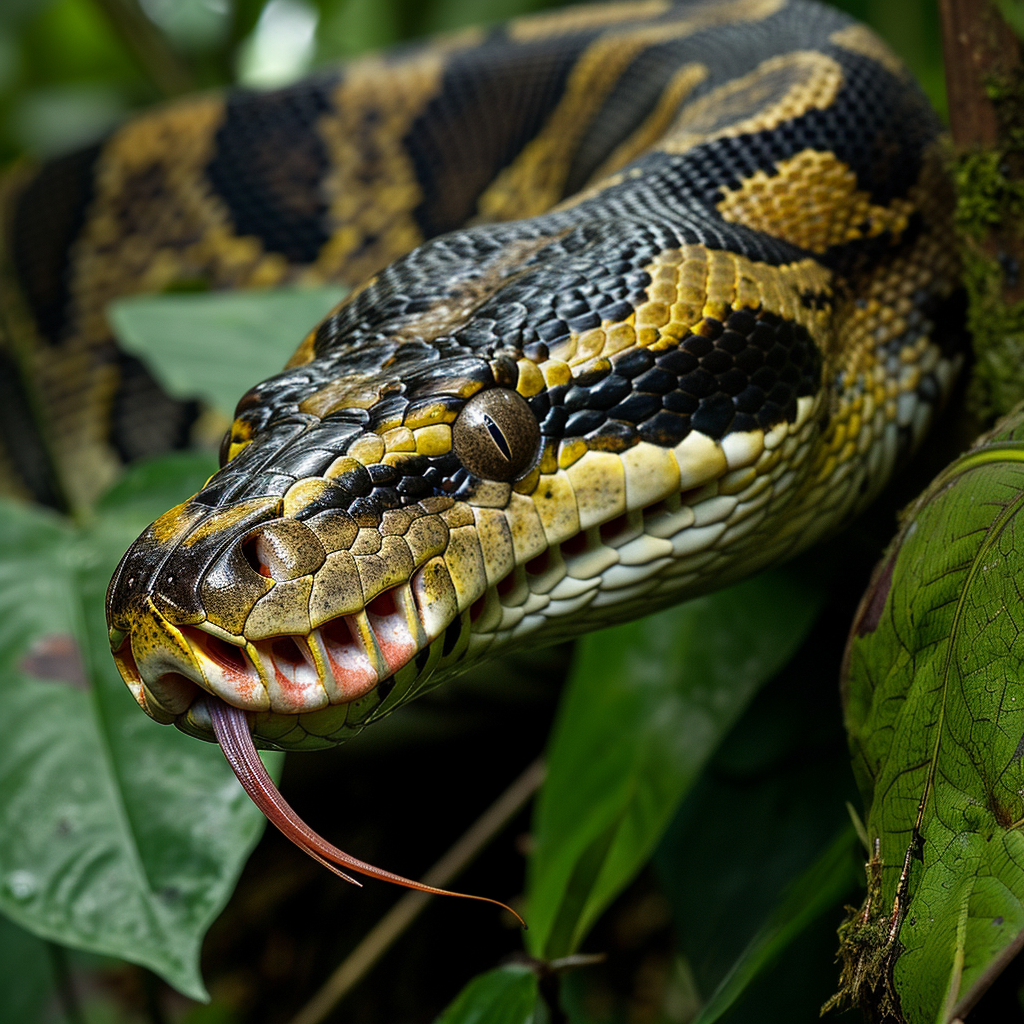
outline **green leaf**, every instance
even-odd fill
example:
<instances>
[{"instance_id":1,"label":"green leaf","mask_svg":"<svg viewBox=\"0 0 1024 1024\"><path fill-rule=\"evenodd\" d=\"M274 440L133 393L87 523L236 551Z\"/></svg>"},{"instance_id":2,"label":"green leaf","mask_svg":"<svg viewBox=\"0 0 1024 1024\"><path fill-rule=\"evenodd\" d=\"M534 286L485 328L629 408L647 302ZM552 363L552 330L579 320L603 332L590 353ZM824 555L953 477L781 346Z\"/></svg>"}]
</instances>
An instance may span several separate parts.
<instances>
[{"instance_id":1,"label":"green leaf","mask_svg":"<svg viewBox=\"0 0 1024 1024\"><path fill-rule=\"evenodd\" d=\"M0 513L0 675L4 709L0 722L0 899L0 909L23 928L66 945L113 955L151 967L188 996L206 998L198 967L199 948L205 930L227 900L245 858L263 828L264 821L242 792L219 750L152 722L140 711L118 675L107 648L103 606L106 584L119 557L144 525L198 487L215 466L210 455L184 455L162 460L131 473L103 503L94 523L80 530L41 510L8 503Z\"/></svg>"},{"instance_id":2,"label":"green leaf","mask_svg":"<svg viewBox=\"0 0 1024 1024\"><path fill-rule=\"evenodd\" d=\"M996 5L1005 20L1018 36L1024 37L1024 0L996 0Z\"/></svg>"},{"instance_id":3,"label":"green leaf","mask_svg":"<svg viewBox=\"0 0 1024 1024\"><path fill-rule=\"evenodd\" d=\"M472 979L437 1019L436 1024L540 1024L547 1019L547 1014L539 995L537 975L528 967L520 965L509 965L482 974Z\"/></svg>"},{"instance_id":4,"label":"green leaf","mask_svg":"<svg viewBox=\"0 0 1024 1024\"><path fill-rule=\"evenodd\" d=\"M55 987L55 981L46 943L0 915L0 1020L10 1022L33 1022L40 1019L43 1006Z\"/></svg>"},{"instance_id":5,"label":"green leaf","mask_svg":"<svg viewBox=\"0 0 1024 1024\"><path fill-rule=\"evenodd\" d=\"M784 951L805 928L838 902L851 888L851 864L853 855L859 848L856 832L850 825L784 893L780 902L695 1019L693 1024L714 1024L732 1007L753 981L772 967Z\"/></svg>"},{"instance_id":6,"label":"green leaf","mask_svg":"<svg viewBox=\"0 0 1024 1024\"><path fill-rule=\"evenodd\" d=\"M826 681L838 678L841 639L847 628L849 613L840 599L826 611L796 656L757 696L723 742L670 824L654 856L654 868L670 905L679 948L691 966L697 990L731 1021L811 1020L835 989L835 931L842 899L863 887L863 870L852 852L821 891L799 880L824 856L838 835L851 829L846 803L855 796L835 686ZM799 903L803 895L813 904L813 911Z\"/></svg>"},{"instance_id":7,"label":"green leaf","mask_svg":"<svg viewBox=\"0 0 1024 1024\"><path fill-rule=\"evenodd\" d=\"M582 639L549 747L549 774L536 808L534 831L536 846L529 863L527 944L534 955L552 959L575 951L595 919L649 857L678 803L696 779L707 759L760 686L786 662L810 627L821 602L821 589L798 577L794 570L775 570L719 593Z\"/></svg>"},{"instance_id":8,"label":"green leaf","mask_svg":"<svg viewBox=\"0 0 1024 1024\"><path fill-rule=\"evenodd\" d=\"M317 0L321 15L316 35L317 50L316 57L319 62L352 56L368 49L379 48L394 44L400 37L400 14L395 5L377 0L348 0L340 4Z\"/></svg>"},{"instance_id":9,"label":"green leaf","mask_svg":"<svg viewBox=\"0 0 1024 1024\"><path fill-rule=\"evenodd\" d=\"M910 1024L940 1023L964 1015L1024 941L1024 762L1024 663L1021 570L1024 539L1024 419L1019 413L950 466L913 506L862 603L850 640L844 689L855 771L867 805L866 828L879 853L870 866L876 880L864 916L849 923L844 944L847 973L868 969L868 985L890 968L903 1015ZM898 942L887 941L894 928Z\"/></svg>"},{"instance_id":10,"label":"green leaf","mask_svg":"<svg viewBox=\"0 0 1024 1024\"><path fill-rule=\"evenodd\" d=\"M144 360L171 395L182 399L201 398L230 419L240 396L252 385L279 372L305 335L344 297L346 291L337 285L303 289L293 288L246 292L136 296L113 302L108 312L121 345Z\"/></svg>"}]
</instances>

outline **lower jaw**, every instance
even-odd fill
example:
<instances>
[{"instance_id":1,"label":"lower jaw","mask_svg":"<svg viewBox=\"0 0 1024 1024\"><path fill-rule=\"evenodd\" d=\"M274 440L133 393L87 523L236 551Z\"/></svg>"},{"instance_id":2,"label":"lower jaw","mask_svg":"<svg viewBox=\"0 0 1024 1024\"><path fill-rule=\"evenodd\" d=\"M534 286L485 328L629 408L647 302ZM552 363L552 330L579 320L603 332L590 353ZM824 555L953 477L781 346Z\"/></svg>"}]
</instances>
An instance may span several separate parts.
<instances>
[{"instance_id":1,"label":"lower jaw","mask_svg":"<svg viewBox=\"0 0 1024 1024\"><path fill-rule=\"evenodd\" d=\"M649 532L665 543L666 531L682 513L678 500L627 515L614 533L606 526L590 529L578 540L512 571L507 578L487 588L481 597L446 627L436 624L441 631L432 642L419 641L400 667L370 676L363 685L331 683L321 688L322 703L314 710L299 711L302 702L295 702L295 711L246 709L254 740L265 749L316 749L339 744L409 700L444 681L486 650L492 655L495 641L503 648L518 645L529 635L551 641L638 614L625 599L636 589L643 590L646 610L702 591L707 585L694 559L706 556L704 549L676 559L664 574L641 565L624 575L620 588L598 593L601 567L589 564L600 556L615 555L626 544ZM196 698L207 691L245 709L245 703L207 683L201 685L178 676L183 688L176 707L167 703L157 688L157 706L150 713L192 735L212 741L212 725L204 704ZM392 592L399 606L411 598L422 569L409 582ZM421 629L430 629L423 621L424 606L417 600ZM279 639L257 643L259 653ZM470 630L479 636L469 652ZM208 633L196 641L201 645L212 638ZM588 613L585 625L580 619L584 606ZM256 654L266 664L267 654ZM314 670L310 658L306 671Z\"/></svg>"},{"instance_id":2,"label":"lower jaw","mask_svg":"<svg viewBox=\"0 0 1024 1024\"><path fill-rule=\"evenodd\" d=\"M287 634L249 642L207 623L175 626L153 605L131 632L110 628L113 654L121 674L145 712L161 723L173 723L184 732L212 741L213 730L204 698L208 693L245 712L255 740L264 748L311 749L336 745L435 684L435 669L462 659L469 641L469 612L457 613L452 601L433 600L427 564L408 581L382 593L359 612L337 616L305 634Z\"/></svg>"}]
</instances>

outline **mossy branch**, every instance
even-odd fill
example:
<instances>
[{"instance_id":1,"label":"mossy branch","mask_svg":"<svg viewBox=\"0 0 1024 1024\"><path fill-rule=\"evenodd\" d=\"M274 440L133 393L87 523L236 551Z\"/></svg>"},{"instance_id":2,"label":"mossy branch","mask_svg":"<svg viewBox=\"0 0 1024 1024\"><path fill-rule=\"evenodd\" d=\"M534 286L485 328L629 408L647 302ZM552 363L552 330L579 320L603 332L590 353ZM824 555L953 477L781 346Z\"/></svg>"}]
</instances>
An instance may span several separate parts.
<instances>
[{"instance_id":1,"label":"mossy branch","mask_svg":"<svg viewBox=\"0 0 1024 1024\"><path fill-rule=\"evenodd\" d=\"M969 394L973 412L984 421L1005 413L1024 398L1024 73L1020 40L1008 26L998 5L983 0L941 0L950 119L955 151L955 177L958 197L956 217L969 302L968 325L973 337L976 361Z\"/></svg>"}]
</instances>

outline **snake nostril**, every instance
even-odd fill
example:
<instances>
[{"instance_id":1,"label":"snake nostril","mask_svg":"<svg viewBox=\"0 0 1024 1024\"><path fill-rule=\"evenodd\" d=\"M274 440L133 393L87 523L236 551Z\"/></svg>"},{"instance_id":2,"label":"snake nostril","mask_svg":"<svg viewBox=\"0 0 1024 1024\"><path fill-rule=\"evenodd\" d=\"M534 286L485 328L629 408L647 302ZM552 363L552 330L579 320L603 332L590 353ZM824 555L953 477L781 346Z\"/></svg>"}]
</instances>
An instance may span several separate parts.
<instances>
[{"instance_id":1,"label":"snake nostril","mask_svg":"<svg viewBox=\"0 0 1024 1024\"><path fill-rule=\"evenodd\" d=\"M284 518L263 524L242 541L241 552L250 567L262 576L281 582L289 581L316 571L322 566L326 558L326 552L317 535L302 523L293 519Z\"/></svg>"},{"instance_id":2,"label":"snake nostril","mask_svg":"<svg viewBox=\"0 0 1024 1024\"><path fill-rule=\"evenodd\" d=\"M246 539L242 544L241 548L243 556L251 568L260 575L267 578L273 578L270 568L261 558L261 537L257 534Z\"/></svg>"}]
</instances>

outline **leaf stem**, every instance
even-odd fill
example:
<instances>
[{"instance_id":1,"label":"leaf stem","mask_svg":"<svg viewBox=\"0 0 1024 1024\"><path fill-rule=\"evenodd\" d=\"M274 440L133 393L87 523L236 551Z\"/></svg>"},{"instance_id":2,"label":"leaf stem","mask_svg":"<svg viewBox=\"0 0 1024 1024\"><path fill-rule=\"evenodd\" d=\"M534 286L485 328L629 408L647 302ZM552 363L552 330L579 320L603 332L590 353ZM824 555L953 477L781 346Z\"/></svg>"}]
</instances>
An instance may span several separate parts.
<instances>
[{"instance_id":1,"label":"leaf stem","mask_svg":"<svg viewBox=\"0 0 1024 1024\"><path fill-rule=\"evenodd\" d=\"M140 968L142 975L142 987L146 1014L150 1024L168 1024L168 1019L161 1002L160 996L161 990L159 978L150 970L146 968Z\"/></svg>"},{"instance_id":2,"label":"leaf stem","mask_svg":"<svg viewBox=\"0 0 1024 1024\"><path fill-rule=\"evenodd\" d=\"M47 940L45 944L48 952L56 983L57 996L66 1021L70 1024L86 1024L86 1020L72 979L65 948L56 942Z\"/></svg>"},{"instance_id":3,"label":"leaf stem","mask_svg":"<svg viewBox=\"0 0 1024 1024\"><path fill-rule=\"evenodd\" d=\"M330 976L320 989L292 1020L289 1024L320 1024L334 1008L369 971L417 917L433 896L427 893L416 891L407 894L386 914ZM464 834L423 876L422 883L441 889L452 882L487 845L500 833L540 788L547 769L542 759L537 759L514 781Z\"/></svg>"}]
</instances>

